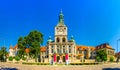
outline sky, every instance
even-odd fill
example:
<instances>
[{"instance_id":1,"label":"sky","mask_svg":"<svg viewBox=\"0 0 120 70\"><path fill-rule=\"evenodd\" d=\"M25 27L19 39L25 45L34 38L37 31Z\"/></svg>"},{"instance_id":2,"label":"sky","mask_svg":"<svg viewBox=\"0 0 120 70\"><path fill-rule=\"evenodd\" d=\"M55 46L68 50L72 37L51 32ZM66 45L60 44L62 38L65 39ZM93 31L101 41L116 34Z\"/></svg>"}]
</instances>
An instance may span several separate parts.
<instances>
[{"instance_id":1,"label":"sky","mask_svg":"<svg viewBox=\"0 0 120 70\"><path fill-rule=\"evenodd\" d=\"M48 38L50 35L54 41L54 27L57 25L58 21L58 17L61 9L62 9L64 16L64 20L65 24L68 28L68 39L70 39L70 36L73 35L76 42L76 44L81 45L92 46L96 46L103 43L108 42L115 50L117 46L117 41L120 37L120 0L52 0L54 1L50 0L1 0L0 3L0 46L4 46L4 44L7 48L7 50L9 49L10 45L15 46L17 43L17 41L20 36L24 36L28 35L31 30L37 30L43 33L44 37L44 44L43 42L42 46L45 46ZM118 50L120 51L120 40L118 44L119 48Z\"/></svg>"}]
</instances>

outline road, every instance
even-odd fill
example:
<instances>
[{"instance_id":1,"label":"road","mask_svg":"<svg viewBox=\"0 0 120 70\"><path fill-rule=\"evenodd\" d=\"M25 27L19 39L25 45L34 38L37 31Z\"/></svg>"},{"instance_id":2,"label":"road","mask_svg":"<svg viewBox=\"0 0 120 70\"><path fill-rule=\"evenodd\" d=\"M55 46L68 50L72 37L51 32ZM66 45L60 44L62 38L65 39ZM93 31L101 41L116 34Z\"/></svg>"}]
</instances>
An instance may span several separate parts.
<instances>
[{"instance_id":1,"label":"road","mask_svg":"<svg viewBox=\"0 0 120 70\"><path fill-rule=\"evenodd\" d=\"M62 66L54 65L55 66L49 65L45 66L39 65L25 65L21 64L9 63L1 63L0 61L0 70L120 70L120 62L119 64L113 63L108 64L94 65L74 65L76 66L68 65L69 66L63 65Z\"/></svg>"}]
</instances>

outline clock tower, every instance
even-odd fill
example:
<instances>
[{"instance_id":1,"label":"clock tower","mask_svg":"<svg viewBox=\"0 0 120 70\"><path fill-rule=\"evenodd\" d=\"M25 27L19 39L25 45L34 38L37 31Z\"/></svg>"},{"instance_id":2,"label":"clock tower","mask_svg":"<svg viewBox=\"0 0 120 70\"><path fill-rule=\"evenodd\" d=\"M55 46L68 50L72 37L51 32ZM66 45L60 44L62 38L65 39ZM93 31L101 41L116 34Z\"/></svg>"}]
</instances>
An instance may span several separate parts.
<instances>
[{"instance_id":1,"label":"clock tower","mask_svg":"<svg viewBox=\"0 0 120 70\"><path fill-rule=\"evenodd\" d=\"M58 24L57 25L55 28L55 42L62 42L60 43L64 42L67 42L67 28L65 24L64 23L64 16L62 12L63 11L60 11Z\"/></svg>"}]
</instances>

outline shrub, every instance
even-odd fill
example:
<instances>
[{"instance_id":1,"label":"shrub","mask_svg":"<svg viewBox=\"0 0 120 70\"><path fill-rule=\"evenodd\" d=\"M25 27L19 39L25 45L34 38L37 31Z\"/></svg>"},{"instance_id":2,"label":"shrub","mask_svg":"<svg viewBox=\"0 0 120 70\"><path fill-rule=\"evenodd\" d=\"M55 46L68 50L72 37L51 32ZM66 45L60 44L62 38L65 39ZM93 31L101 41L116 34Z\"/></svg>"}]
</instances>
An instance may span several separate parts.
<instances>
[{"instance_id":1,"label":"shrub","mask_svg":"<svg viewBox=\"0 0 120 70\"><path fill-rule=\"evenodd\" d=\"M13 61L13 57L11 56L7 59L9 59L9 61Z\"/></svg>"},{"instance_id":2,"label":"shrub","mask_svg":"<svg viewBox=\"0 0 120 70\"><path fill-rule=\"evenodd\" d=\"M26 60L27 58L26 57L22 57L22 60Z\"/></svg>"},{"instance_id":3,"label":"shrub","mask_svg":"<svg viewBox=\"0 0 120 70\"><path fill-rule=\"evenodd\" d=\"M24 62L21 64L32 65L50 65L50 63L30 63Z\"/></svg>"},{"instance_id":4,"label":"shrub","mask_svg":"<svg viewBox=\"0 0 120 70\"><path fill-rule=\"evenodd\" d=\"M100 57L98 55L96 58L97 61L100 61Z\"/></svg>"},{"instance_id":5,"label":"shrub","mask_svg":"<svg viewBox=\"0 0 120 70\"><path fill-rule=\"evenodd\" d=\"M114 57L110 57L110 62L113 62L114 61Z\"/></svg>"},{"instance_id":6,"label":"shrub","mask_svg":"<svg viewBox=\"0 0 120 70\"><path fill-rule=\"evenodd\" d=\"M19 61L20 59L19 55L18 57L17 55L15 58L16 61Z\"/></svg>"}]
</instances>

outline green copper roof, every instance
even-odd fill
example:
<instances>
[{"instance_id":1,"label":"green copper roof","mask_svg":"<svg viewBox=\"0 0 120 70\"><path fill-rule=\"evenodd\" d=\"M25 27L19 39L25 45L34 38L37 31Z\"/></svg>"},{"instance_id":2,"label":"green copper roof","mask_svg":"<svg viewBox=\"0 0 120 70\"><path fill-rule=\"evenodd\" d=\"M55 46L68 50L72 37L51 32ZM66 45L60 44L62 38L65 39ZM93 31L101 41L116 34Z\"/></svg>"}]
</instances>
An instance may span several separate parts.
<instances>
[{"instance_id":1,"label":"green copper roof","mask_svg":"<svg viewBox=\"0 0 120 70\"><path fill-rule=\"evenodd\" d=\"M59 16L59 21L57 25L58 26L65 26L64 21L64 16L61 10Z\"/></svg>"},{"instance_id":2,"label":"green copper roof","mask_svg":"<svg viewBox=\"0 0 120 70\"><path fill-rule=\"evenodd\" d=\"M46 41L48 42L52 42L51 36L48 37L50 38Z\"/></svg>"},{"instance_id":3,"label":"green copper roof","mask_svg":"<svg viewBox=\"0 0 120 70\"><path fill-rule=\"evenodd\" d=\"M74 37L72 35L70 41L71 41L75 42Z\"/></svg>"}]
</instances>

